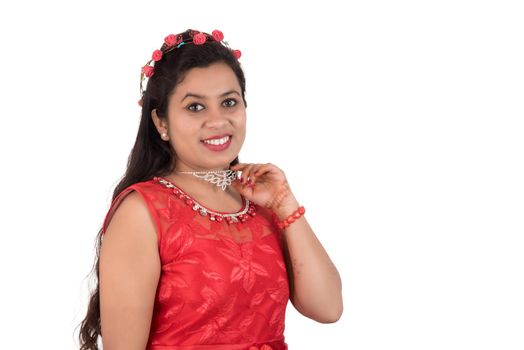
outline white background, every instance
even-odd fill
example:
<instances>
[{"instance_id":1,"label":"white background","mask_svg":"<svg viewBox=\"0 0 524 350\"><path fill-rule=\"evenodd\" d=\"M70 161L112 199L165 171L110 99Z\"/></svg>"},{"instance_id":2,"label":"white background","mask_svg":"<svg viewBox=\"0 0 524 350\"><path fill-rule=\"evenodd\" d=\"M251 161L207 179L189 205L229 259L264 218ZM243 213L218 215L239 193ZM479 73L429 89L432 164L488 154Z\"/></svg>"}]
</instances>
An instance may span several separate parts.
<instances>
[{"instance_id":1,"label":"white background","mask_svg":"<svg viewBox=\"0 0 524 350\"><path fill-rule=\"evenodd\" d=\"M247 81L248 119L247 137L240 155L244 162L271 162L284 169L297 199L307 208L306 218L339 270L343 281L344 314L336 324L320 324L301 315L288 303L285 336L291 350L322 349L524 349L524 296L523 179L524 13L518 1L367 1L345 2L151 1L131 2L14 2L0 5L1 128L2 240L0 247L1 288L0 305L2 349L77 349L75 328L85 315L89 272L94 260L94 243L115 186L122 175L136 135L140 110L138 106L140 68L168 34L192 28L205 31L222 30L231 47L240 49Z\"/></svg>"}]
</instances>

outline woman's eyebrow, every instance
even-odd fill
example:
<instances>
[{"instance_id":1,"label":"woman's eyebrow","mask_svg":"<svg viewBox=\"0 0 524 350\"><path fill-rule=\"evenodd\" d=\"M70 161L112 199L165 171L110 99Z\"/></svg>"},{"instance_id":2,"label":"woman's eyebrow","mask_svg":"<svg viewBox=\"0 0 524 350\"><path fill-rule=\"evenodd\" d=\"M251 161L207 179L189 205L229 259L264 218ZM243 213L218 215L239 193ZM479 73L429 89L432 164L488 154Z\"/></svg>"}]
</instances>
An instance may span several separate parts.
<instances>
[{"instance_id":1,"label":"woman's eyebrow","mask_svg":"<svg viewBox=\"0 0 524 350\"><path fill-rule=\"evenodd\" d=\"M207 97L202 95L200 95L193 93L189 92L182 98L181 102L182 102L188 97L194 97L203 99L207 99ZM216 96L219 97L223 97L232 93L235 93L240 96L240 94L235 90L231 90Z\"/></svg>"}]
</instances>

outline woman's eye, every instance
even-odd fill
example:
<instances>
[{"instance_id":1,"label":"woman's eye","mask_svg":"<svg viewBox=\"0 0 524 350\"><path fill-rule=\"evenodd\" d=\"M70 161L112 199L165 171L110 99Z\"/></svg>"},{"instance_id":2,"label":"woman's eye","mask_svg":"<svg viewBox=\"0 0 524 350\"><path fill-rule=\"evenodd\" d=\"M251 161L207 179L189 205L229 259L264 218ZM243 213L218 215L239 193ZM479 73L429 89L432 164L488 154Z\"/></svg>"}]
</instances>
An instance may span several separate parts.
<instances>
[{"instance_id":1,"label":"woman's eye","mask_svg":"<svg viewBox=\"0 0 524 350\"><path fill-rule=\"evenodd\" d=\"M198 111L190 108L192 107L195 106L203 106L200 104L194 103L196 104L190 104L192 105L188 106L188 109L191 111Z\"/></svg>"},{"instance_id":2,"label":"woman's eye","mask_svg":"<svg viewBox=\"0 0 524 350\"><path fill-rule=\"evenodd\" d=\"M234 99L228 99L225 101L230 101L235 102L233 104L228 106L228 107L232 107L236 105L237 103L238 102Z\"/></svg>"}]
</instances>

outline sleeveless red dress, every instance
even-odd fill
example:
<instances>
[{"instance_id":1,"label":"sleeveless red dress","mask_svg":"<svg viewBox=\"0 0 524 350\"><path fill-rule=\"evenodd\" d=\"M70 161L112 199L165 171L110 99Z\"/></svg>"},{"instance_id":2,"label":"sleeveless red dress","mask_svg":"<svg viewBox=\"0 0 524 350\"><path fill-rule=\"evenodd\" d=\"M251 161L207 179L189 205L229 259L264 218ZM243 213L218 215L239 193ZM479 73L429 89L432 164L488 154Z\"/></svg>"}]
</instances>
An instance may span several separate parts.
<instances>
[{"instance_id":1,"label":"sleeveless red dress","mask_svg":"<svg viewBox=\"0 0 524 350\"><path fill-rule=\"evenodd\" d=\"M149 180L133 184L122 191L115 199L105 217L103 227L103 234L114 211L122 199L133 190L137 191L146 203L156 227L161 265L161 274L157 288L147 350L288 350L284 337L286 305L289 299L289 286L283 253L282 232L276 224L276 215L270 210L257 205L242 196L243 206L237 213L244 212L239 220L221 220L207 211L214 211L202 205L171 181L160 176Z\"/></svg>"}]
</instances>

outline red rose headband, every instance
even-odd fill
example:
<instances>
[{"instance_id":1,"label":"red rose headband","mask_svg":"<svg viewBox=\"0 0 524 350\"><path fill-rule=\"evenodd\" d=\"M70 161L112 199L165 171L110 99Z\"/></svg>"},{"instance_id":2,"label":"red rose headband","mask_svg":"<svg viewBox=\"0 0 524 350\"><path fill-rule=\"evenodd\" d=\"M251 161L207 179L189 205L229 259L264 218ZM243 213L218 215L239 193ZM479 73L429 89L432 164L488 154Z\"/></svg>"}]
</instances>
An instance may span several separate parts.
<instances>
[{"instance_id":1,"label":"red rose headband","mask_svg":"<svg viewBox=\"0 0 524 350\"><path fill-rule=\"evenodd\" d=\"M241 50L233 50L229 47L228 42L223 40L224 37L222 32L218 30L214 30L211 35L206 33L194 30L187 30L187 31L176 35L170 34L164 38L164 43L161 48L154 51L151 59L141 68L140 83L140 95L141 97L138 103L142 107L143 95L144 93L143 84L146 79L154 75L155 72L154 63L162 59L163 55L186 44L192 43L196 45L202 45L209 41L214 41L223 43L226 47L230 49L235 58L238 59L241 57Z\"/></svg>"}]
</instances>

